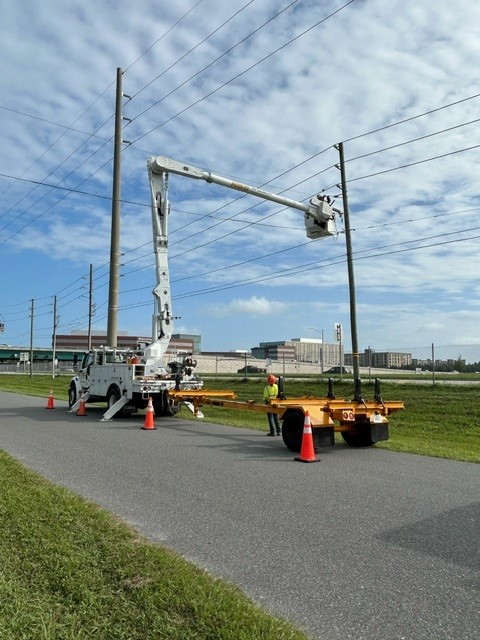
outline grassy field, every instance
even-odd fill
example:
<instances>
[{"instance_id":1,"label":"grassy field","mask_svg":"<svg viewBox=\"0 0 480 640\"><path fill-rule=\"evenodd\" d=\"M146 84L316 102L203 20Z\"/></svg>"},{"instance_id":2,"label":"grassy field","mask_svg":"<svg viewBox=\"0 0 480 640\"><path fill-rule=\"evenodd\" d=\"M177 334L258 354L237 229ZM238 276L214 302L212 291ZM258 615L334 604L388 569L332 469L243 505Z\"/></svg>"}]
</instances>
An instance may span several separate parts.
<instances>
[{"instance_id":1,"label":"grassy field","mask_svg":"<svg viewBox=\"0 0 480 640\"><path fill-rule=\"evenodd\" d=\"M65 490L55 487L21 466L5 453L0 452L0 518L3 526L0 541L0 638L8 640L133 640L138 639L197 640L305 640L306 636L286 623L266 614L247 599L239 590L193 566L172 553L147 541L113 516ZM395 384L387 383L382 386L383 400L404 400L406 409L391 416L391 440L375 446L401 451L473 462L480 462L480 425L479 388L471 386ZM68 378L35 377L0 375L0 390L39 396L45 404L51 388L56 399L67 400ZM204 407L205 420L267 431L265 414ZM205 387L234 389L240 399L262 401L263 379L243 381L238 379L208 380ZM286 396L325 396L325 382L292 380L286 383ZM345 381L334 386L336 397L352 398L352 382ZM373 385L363 384L363 394L367 399L373 397ZM191 417L183 408L182 418Z\"/></svg>"},{"instance_id":2,"label":"grassy field","mask_svg":"<svg viewBox=\"0 0 480 640\"><path fill-rule=\"evenodd\" d=\"M272 640L306 640L306 636L283 621L268 615L246 598L239 589L213 577L170 552L147 541L113 516L67 491L54 486L24 468L5 453L0 452L0 513L2 524L0 540L0 638L7 640Z\"/></svg>"}]
</instances>

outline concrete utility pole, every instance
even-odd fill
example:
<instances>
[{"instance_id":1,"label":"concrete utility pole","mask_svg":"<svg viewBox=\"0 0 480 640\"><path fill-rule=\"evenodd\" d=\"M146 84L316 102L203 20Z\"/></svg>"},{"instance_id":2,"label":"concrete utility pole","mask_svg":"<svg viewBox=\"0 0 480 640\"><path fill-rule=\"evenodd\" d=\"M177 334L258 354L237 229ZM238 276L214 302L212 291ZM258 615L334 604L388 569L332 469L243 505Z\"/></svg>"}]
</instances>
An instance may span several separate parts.
<instances>
[{"instance_id":1,"label":"concrete utility pole","mask_svg":"<svg viewBox=\"0 0 480 640\"><path fill-rule=\"evenodd\" d=\"M112 199L111 240L108 313L107 330L107 345L111 347L117 347L118 323L119 274L120 264L120 217L121 195L121 159L122 143L121 132L122 110L122 69L117 67L115 124L114 145L113 176Z\"/></svg>"},{"instance_id":2,"label":"concrete utility pole","mask_svg":"<svg viewBox=\"0 0 480 640\"><path fill-rule=\"evenodd\" d=\"M340 162L336 167L340 170L341 176L341 184L337 185L342 189L343 209L345 230L347 261L348 277L349 281L350 315L353 373L356 386L360 384L359 365L359 352L357 332L356 309L356 295L352 251L351 233L349 213L347 187L344 156L343 142L334 146L339 152Z\"/></svg>"}]
</instances>

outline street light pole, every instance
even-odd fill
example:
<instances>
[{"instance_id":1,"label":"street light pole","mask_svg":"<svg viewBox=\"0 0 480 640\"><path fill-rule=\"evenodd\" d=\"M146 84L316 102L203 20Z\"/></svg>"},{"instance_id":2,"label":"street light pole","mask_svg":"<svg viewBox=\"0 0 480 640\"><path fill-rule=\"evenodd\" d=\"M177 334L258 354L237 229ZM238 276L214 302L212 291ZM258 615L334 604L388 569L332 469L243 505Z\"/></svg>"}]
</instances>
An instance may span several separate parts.
<instances>
[{"instance_id":1,"label":"street light pole","mask_svg":"<svg viewBox=\"0 0 480 640\"><path fill-rule=\"evenodd\" d=\"M321 334L321 339L320 358L321 374L325 373L324 372L324 330L319 330L313 327L308 327L309 329Z\"/></svg>"}]
</instances>

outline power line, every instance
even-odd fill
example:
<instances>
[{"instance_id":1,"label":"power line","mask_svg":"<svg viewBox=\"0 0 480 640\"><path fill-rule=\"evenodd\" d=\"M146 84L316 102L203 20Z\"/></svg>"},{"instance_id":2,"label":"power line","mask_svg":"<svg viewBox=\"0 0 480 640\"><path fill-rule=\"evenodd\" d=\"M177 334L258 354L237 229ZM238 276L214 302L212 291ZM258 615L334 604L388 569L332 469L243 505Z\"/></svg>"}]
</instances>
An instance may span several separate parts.
<instances>
[{"instance_id":1,"label":"power line","mask_svg":"<svg viewBox=\"0 0 480 640\"><path fill-rule=\"evenodd\" d=\"M125 72L129 70L132 67L143 57L157 44L162 40L176 27L192 12L196 9L197 6L203 2L203 0L198 0L195 5L184 14L170 27L153 43L139 56L125 69ZM152 83L148 83L145 88ZM136 95L138 95L139 91Z\"/></svg>"},{"instance_id":2,"label":"power line","mask_svg":"<svg viewBox=\"0 0 480 640\"><path fill-rule=\"evenodd\" d=\"M389 124L349 138L343 141L345 143L353 141L385 130L414 120L440 111L474 99L480 97L480 93L478 93L473 95L424 112Z\"/></svg>"},{"instance_id":3,"label":"power line","mask_svg":"<svg viewBox=\"0 0 480 640\"><path fill-rule=\"evenodd\" d=\"M401 165L369 174L348 179L349 183L381 175L402 169L418 165L454 155L479 148L480 144L479 144L449 152L421 160ZM328 191L337 186L336 184L324 188L324 191Z\"/></svg>"},{"instance_id":4,"label":"power line","mask_svg":"<svg viewBox=\"0 0 480 640\"><path fill-rule=\"evenodd\" d=\"M272 17L220 55L207 65L192 75L179 85L160 99L139 113L132 121L137 119L151 109L159 104L168 97L169 97L181 88L203 73L221 59L230 53L241 44L242 44L292 6L298 2L298 0L294 0L292 2ZM199 43L156 78L154 80L158 79L177 64L195 49L207 40L222 27L247 7L252 2L249 2L232 16L217 29ZM139 140L139 137L135 142Z\"/></svg>"},{"instance_id":5,"label":"power line","mask_svg":"<svg viewBox=\"0 0 480 640\"><path fill-rule=\"evenodd\" d=\"M205 95L189 105L149 131L136 138L132 144L136 144L140 140L162 127L195 106L213 95L231 83L247 73L291 44L331 18L354 2L356 0L349 0L348 2L327 16L288 41L273 51L220 85L215 89L209 92Z\"/></svg>"},{"instance_id":6,"label":"power line","mask_svg":"<svg viewBox=\"0 0 480 640\"><path fill-rule=\"evenodd\" d=\"M136 97L152 84L163 76L172 69L196 49L210 39L215 34L219 31L234 18L247 8L247 7L255 1L251 0L238 10L219 26L215 29L207 36L200 41L193 47L157 76L148 83L140 90L132 96L132 100ZM156 102L136 116L132 121L136 119L158 104L160 102L168 96L163 96L165 97ZM203 72L208 67L204 67L199 73ZM175 91L185 84L183 82ZM186 81L187 83L191 78ZM296 3L299 0L295 0ZM170 31L169 29L166 33Z\"/></svg>"}]
</instances>

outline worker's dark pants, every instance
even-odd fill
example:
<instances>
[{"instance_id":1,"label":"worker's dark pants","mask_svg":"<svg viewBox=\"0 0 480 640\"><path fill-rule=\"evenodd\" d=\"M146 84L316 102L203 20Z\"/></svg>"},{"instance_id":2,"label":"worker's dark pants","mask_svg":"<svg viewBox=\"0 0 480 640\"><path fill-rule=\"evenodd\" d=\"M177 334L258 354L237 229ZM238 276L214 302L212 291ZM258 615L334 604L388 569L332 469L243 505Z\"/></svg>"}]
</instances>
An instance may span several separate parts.
<instances>
[{"instance_id":1,"label":"worker's dark pants","mask_svg":"<svg viewBox=\"0 0 480 640\"><path fill-rule=\"evenodd\" d=\"M274 432L280 433L280 426L278 416L276 413L267 413L268 423L269 423L270 433L276 433Z\"/></svg>"}]
</instances>

